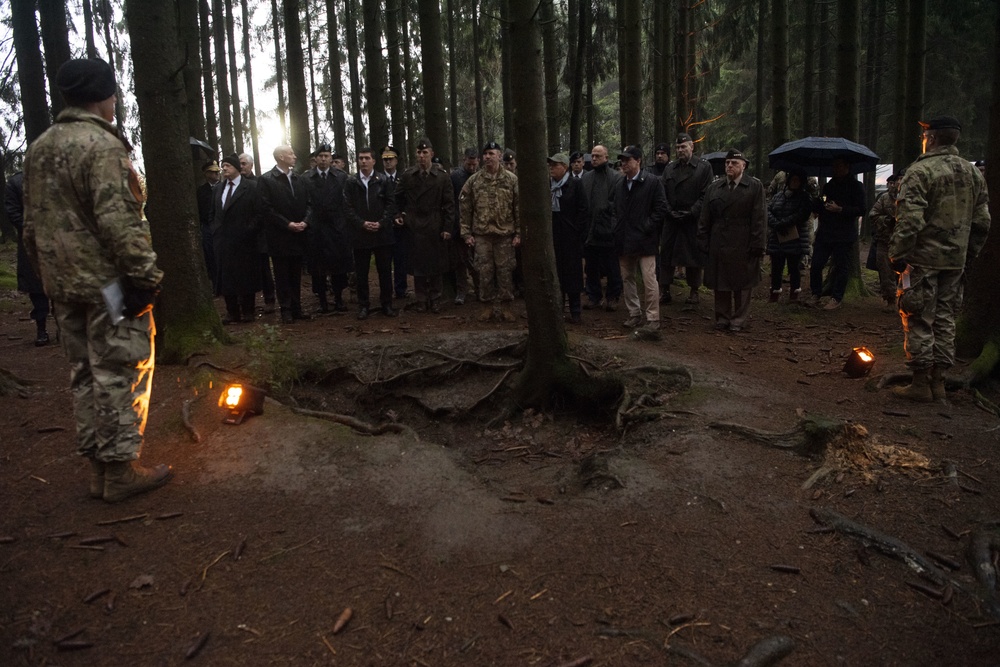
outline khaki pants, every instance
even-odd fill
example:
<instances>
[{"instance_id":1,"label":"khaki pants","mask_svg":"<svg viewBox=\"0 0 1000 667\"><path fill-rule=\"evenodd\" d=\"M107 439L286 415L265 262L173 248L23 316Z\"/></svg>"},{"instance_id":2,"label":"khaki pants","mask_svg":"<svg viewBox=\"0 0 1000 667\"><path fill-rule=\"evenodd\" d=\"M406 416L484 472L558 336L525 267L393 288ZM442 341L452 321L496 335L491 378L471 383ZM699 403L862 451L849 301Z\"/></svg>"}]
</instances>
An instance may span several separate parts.
<instances>
[{"instance_id":1,"label":"khaki pants","mask_svg":"<svg viewBox=\"0 0 1000 667\"><path fill-rule=\"evenodd\" d=\"M637 317L644 314L646 322L659 322L659 288L656 276L656 256L636 256L620 256L619 261L623 284L623 297L630 317ZM645 308L641 309L637 286L637 273L641 273L643 284L643 297Z\"/></svg>"},{"instance_id":2,"label":"khaki pants","mask_svg":"<svg viewBox=\"0 0 1000 667\"><path fill-rule=\"evenodd\" d=\"M55 313L63 347L71 363L71 387L77 431L78 453L105 462L129 461L138 458L147 417L154 366L153 338L155 327L151 311L137 319L126 318L117 325L112 325L104 304L57 303Z\"/></svg>"}]
</instances>

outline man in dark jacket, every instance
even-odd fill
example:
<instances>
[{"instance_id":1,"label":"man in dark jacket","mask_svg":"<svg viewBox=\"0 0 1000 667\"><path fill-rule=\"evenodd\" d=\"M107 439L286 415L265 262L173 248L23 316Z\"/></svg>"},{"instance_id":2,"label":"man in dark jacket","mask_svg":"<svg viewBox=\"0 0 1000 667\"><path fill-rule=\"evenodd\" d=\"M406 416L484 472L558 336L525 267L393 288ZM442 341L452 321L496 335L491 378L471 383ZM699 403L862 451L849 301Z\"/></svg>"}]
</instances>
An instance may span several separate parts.
<instances>
[{"instance_id":1,"label":"man in dark jacket","mask_svg":"<svg viewBox=\"0 0 1000 667\"><path fill-rule=\"evenodd\" d=\"M214 191L221 178L221 169L214 159L203 166L203 173L205 180L196 190L196 195L202 241L202 247L207 271L213 286L214 292L217 271L215 259L214 246L211 235L211 227L214 217Z\"/></svg>"},{"instance_id":2,"label":"man in dark jacket","mask_svg":"<svg viewBox=\"0 0 1000 667\"><path fill-rule=\"evenodd\" d=\"M414 310L424 312L428 309L435 313L439 312L439 305L442 288L442 276L447 266L447 245L454 227L454 196L450 178L444 170L432 164L434 153L430 140L425 137L419 140L416 147L416 165L406 170L400 178L395 191L395 200L397 211L396 225L404 226L412 232L412 253L410 257L410 270L413 276L416 299Z\"/></svg>"},{"instance_id":3,"label":"man in dark jacket","mask_svg":"<svg viewBox=\"0 0 1000 667\"><path fill-rule=\"evenodd\" d=\"M329 312L328 289L333 291L334 299L334 310L341 313L347 310L343 300L343 291L348 285L348 275L353 269L353 231L344 213L344 186L348 178L346 173L332 165L333 150L329 144L320 144L315 154L316 167L303 174L302 179L307 184L309 195L309 208L307 238L310 274L312 279L312 290L317 296L321 313Z\"/></svg>"},{"instance_id":4,"label":"man in dark jacket","mask_svg":"<svg viewBox=\"0 0 1000 667\"><path fill-rule=\"evenodd\" d=\"M273 155L277 165L258 180L263 224L265 228L268 249L272 259L275 277L275 285L283 324L290 324L296 319L307 319L301 308L301 278L303 258L305 251L309 193L306 184L293 170L297 157L290 146L284 145L275 148Z\"/></svg>"},{"instance_id":5,"label":"man in dark jacket","mask_svg":"<svg viewBox=\"0 0 1000 667\"><path fill-rule=\"evenodd\" d=\"M348 178L344 190L347 218L353 232L354 259L357 273L358 319L362 320L368 317L370 307L369 288L369 269L374 255L378 277L381 311L385 316L394 317L397 313L392 307L393 290L392 275L392 255L394 239L394 216L393 188L384 175L374 171L375 159L371 148L365 147L357 151L358 174Z\"/></svg>"},{"instance_id":6,"label":"man in dark jacket","mask_svg":"<svg viewBox=\"0 0 1000 667\"><path fill-rule=\"evenodd\" d=\"M738 332L743 329L749 314L752 289L760 280L761 262L766 246L767 219L763 184L745 172L747 161L739 150L730 150L725 158L726 177L714 181L707 190L700 216L698 230L699 247L707 257L704 283L715 291L715 329Z\"/></svg>"},{"instance_id":7,"label":"man in dark jacket","mask_svg":"<svg viewBox=\"0 0 1000 667\"><path fill-rule=\"evenodd\" d=\"M592 170L586 171L581 179L589 213L589 223L584 244L585 280L585 289L587 300L583 305L584 309L598 308L602 303L608 311L615 311L622 292L621 271L614 245L614 231L616 223L615 194L623 175L609 165L607 148L597 144L591 151ZM606 279L606 287L602 290L601 278Z\"/></svg>"},{"instance_id":8,"label":"man in dark jacket","mask_svg":"<svg viewBox=\"0 0 1000 667\"><path fill-rule=\"evenodd\" d=\"M227 315L223 323L253 322L255 318L255 293L261 289L260 273L258 269L259 205L257 194L258 182L241 175L238 156L230 155L223 159L222 167L223 179L214 192L213 201L214 214L211 230L216 260L216 274L214 280L218 294L222 295L226 303Z\"/></svg>"},{"instance_id":9,"label":"man in dark jacket","mask_svg":"<svg viewBox=\"0 0 1000 667\"><path fill-rule=\"evenodd\" d=\"M864 186L849 173L849 163L842 159L835 159L832 163L833 178L824 185L822 197L814 205L814 211L818 213L818 224L814 240L812 262L810 270L810 286L813 302L818 305L823 286L823 270L832 257L833 264L830 271L831 298L823 307L826 311L839 308L843 300L849 277L850 254L858 237L858 219L866 210Z\"/></svg>"},{"instance_id":10,"label":"man in dark jacket","mask_svg":"<svg viewBox=\"0 0 1000 667\"><path fill-rule=\"evenodd\" d=\"M672 281L675 266L684 266L690 294L685 302L692 305L699 303L698 292L701 285L704 259L697 247L697 227L706 189L713 179L711 164L693 155L694 147L692 138L686 133L681 133L676 137L675 148L677 159L667 165L662 176L668 208L660 245L660 289L662 302L669 303L671 299L669 287Z\"/></svg>"},{"instance_id":11,"label":"man in dark jacket","mask_svg":"<svg viewBox=\"0 0 1000 667\"><path fill-rule=\"evenodd\" d=\"M46 346L50 341L47 331L46 321L50 310L49 300L45 293L42 282L35 272L25 251L23 240L24 212L23 197L23 173L19 172L10 177L5 187L4 205L7 217L18 234L17 269L17 287L20 292L27 293L32 304L30 316L36 323L36 332L35 347Z\"/></svg>"},{"instance_id":12,"label":"man in dark jacket","mask_svg":"<svg viewBox=\"0 0 1000 667\"><path fill-rule=\"evenodd\" d=\"M573 177L569 169L570 160L566 153L559 153L548 158L551 198L553 244L558 278L563 298L567 300L570 312L569 322L576 324L581 323L581 294L583 290L582 263L583 244L588 220L588 211L586 199L580 180Z\"/></svg>"},{"instance_id":13,"label":"man in dark jacket","mask_svg":"<svg viewBox=\"0 0 1000 667\"><path fill-rule=\"evenodd\" d=\"M463 164L453 169L450 173L453 188L455 204L455 219L452 234L452 239L449 245L449 256L450 264L453 268L455 281L455 305L464 305L466 296L469 290L469 276L472 275L476 293L478 293L478 275L473 264L474 249L466 244L461 234L461 226L459 197L463 187L470 177L478 171L480 163L480 155L478 149L470 147L465 149Z\"/></svg>"},{"instance_id":14,"label":"man in dark jacket","mask_svg":"<svg viewBox=\"0 0 1000 667\"><path fill-rule=\"evenodd\" d=\"M623 281L624 298L630 317L623 323L626 328L635 328L641 326L655 332L659 327L659 291L656 276L656 259L660 234L666 211L666 201L661 181L649 172L641 168L642 152L638 146L631 145L624 148L617 158L621 161L623 180L616 185L615 199L617 222L614 235ZM643 311L638 295L636 275L639 270L642 274L645 306Z\"/></svg>"}]
</instances>

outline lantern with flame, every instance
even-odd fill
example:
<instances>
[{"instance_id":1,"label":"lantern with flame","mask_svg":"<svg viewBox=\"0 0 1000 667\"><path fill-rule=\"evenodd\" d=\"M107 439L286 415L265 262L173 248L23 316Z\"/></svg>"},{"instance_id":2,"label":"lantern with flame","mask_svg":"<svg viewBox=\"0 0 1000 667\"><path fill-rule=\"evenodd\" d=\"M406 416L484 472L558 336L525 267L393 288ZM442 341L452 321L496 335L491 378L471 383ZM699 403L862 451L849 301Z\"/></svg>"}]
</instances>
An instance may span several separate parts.
<instances>
[{"instance_id":1,"label":"lantern with flame","mask_svg":"<svg viewBox=\"0 0 1000 667\"><path fill-rule=\"evenodd\" d=\"M874 364L875 359L874 354L866 347L862 346L853 348L852 352L847 359L843 368L843 372L850 378L860 378L866 376L871 370Z\"/></svg>"},{"instance_id":2,"label":"lantern with flame","mask_svg":"<svg viewBox=\"0 0 1000 667\"><path fill-rule=\"evenodd\" d=\"M258 415L263 413L265 393L262 389L249 385L235 384L228 384L224 389L219 399L219 406L225 409L226 413L222 423L236 425L241 424L248 415Z\"/></svg>"}]
</instances>

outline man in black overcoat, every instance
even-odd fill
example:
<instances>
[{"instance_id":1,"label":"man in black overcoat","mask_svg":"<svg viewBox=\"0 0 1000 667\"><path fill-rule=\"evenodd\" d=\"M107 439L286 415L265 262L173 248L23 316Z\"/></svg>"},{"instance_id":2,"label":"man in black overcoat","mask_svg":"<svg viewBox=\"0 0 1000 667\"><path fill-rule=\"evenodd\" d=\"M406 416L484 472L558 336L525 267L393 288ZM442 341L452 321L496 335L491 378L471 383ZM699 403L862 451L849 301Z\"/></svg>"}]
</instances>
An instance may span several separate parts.
<instances>
[{"instance_id":1,"label":"man in black overcoat","mask_svg":"<svg viewBox=\"0 0 1000 667\"><path fill-rule=\"evenodd\" d=\"M255 316L254 307L255 295L261 288L257 244L260 211L257 193L257 183L240 175L239 156L231 155L223 159L222 168L223 179L214 190L213 199L214 213L211 230L214 247L216 268L215 285L217 294L222 295L226 303L227 315L223 323L253 322Z\"/></svg>"},{"instance_id":2,"label":"man in black overcoat","mask_svg":"<svg viewBox=\"0 0 1000 667\"><path fill-rule=\"evenodd\" d=\"M328 281L334 297L334 311L345 312L347 308L344 303L343 292L348 285L348 275L353 269L353 234L344 212L344 187L348 178L345 172L333 166L333 153L330 144L320 144L315 154L316 166L301 177L309 189L309 208L307 237L309 254L309 265L313 291L317 296L321 312L329 312L328 296Z\"/></svg>"}]
</instances>

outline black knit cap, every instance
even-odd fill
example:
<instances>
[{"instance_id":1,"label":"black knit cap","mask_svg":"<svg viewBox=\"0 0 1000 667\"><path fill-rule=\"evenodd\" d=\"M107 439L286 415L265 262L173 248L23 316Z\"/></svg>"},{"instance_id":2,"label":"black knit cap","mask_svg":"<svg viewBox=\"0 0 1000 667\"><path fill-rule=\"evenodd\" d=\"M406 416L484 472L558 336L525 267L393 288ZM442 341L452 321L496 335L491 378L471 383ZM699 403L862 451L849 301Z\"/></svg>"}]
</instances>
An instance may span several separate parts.
<instances>
[{"instance_id":1,"label":"black knit cap","mask_svg":"<svg viewBox=\"0 0 1000 667\"><path fill-rule=\"evenodd\" d=\"M104 101L116 93L117 87L114 70L108 63L100 59L73 59L65 62L59 69L56 76L56 83L67 104L75 106L85 104Z\"/></svg>"},{"instance_id":2,"label":"black knit cap","mask_svg":"<svg viewBox=\"0 0 1000 667\"><path fill-rule=\"evenodd\" d=\"M242 170L241 169L239 156L235 153L230 155L223 158L222 161L223 164L229 164L234 167L238 171Z\"/></svg>"}]
</instances>

